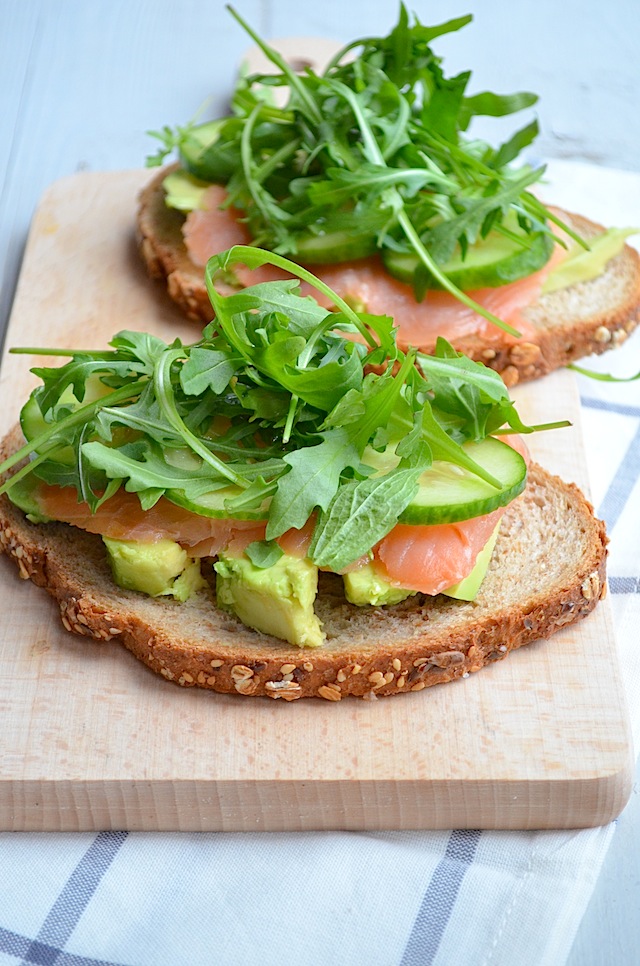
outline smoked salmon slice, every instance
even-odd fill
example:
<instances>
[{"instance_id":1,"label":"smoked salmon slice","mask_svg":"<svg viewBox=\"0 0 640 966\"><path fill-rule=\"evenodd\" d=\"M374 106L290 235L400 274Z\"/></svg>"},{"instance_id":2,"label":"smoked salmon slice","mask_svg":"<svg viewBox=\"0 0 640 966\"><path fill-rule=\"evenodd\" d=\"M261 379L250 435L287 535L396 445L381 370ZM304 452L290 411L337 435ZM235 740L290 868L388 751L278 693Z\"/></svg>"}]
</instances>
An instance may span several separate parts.
<instances>
[{"instance_id":1,"label":"smoked salmon slice","mask_svg":"<svg viewBox=\"0 0 640 966\"><path fill-rule=\"evenodd\" d=\"M93 513L87 504L78 502L74 487L58 487L41 484L37 494L37 502L46 516L113 539L153 542L163 538L174 539L193 556L215 556L236 538L239 554L252 541L264 539L265 523L261 521L247 521L204 517L176 505L163 496L151 509L143 510L136 494L120 489ZM244 535L246 542L241 543Z\"/></svg>"},{"instance_id":2,"label":"smoked salmon slice","mask_svg":"<svg viewBox=\"0 0 640 966\"><path fill-rule=\"evenodd\" d=\"M194 557L216 557L222 550L232 555L241 555L250 543L265 540L266 521L242 520L201 516L177 505L163 497L150 509L143 510L136 494L120 489L93 513L87 504L79 503L74 487L59 487L40 483L36 498L43 514L51 518L112 539L154 542L163 538L174 539ZM373 549L373 559L380 572L393 586L435 595L461 580L471 572L479 553L491 535L504 510L500 508L491 513L458 523L421 526L398 524ZM306 557L312 539L316 521L313 515L302 528L286 531L277 541L284 552L293 556ZM518 435L502 437L528 459L526 446ZM357 568L363 561L357 561L346 570Z\"/></svg>"},{"instance_id":3,"label":"smoked salmon slice","mask_svg":"<svg viewBox=\"0 0 640 966\"><path fill-rule=\"evenodd\" d=\"M221 185L211 185L204 193L200 207L189 213L183 227L183 236L191 261L203 268L211 255L224 251L236 245L252 245L251 235L245 224L239 220L239 212L232 208L226 209L219 207L225 202L227 195L226 191ZM292 276L274 266L267 265L251 270L242 265L236 265L233 271L242 286L246 287L268 281L286 279Z\"/></svg>"},{"instance_id":4,"label":"smoked salmon slice","mask_svg":"<svg viewBox=\"0 0 640 966\"><path fill-rule=\"evenodd\" d=\"M499 508L491 513L473 519L452 524L421 526L399 524L375 547L374 558L378 567L384 576L393 586L435 595L457 583L470 573L480 552L488 540L505 509Z\"/></svg>"},{"instance_id":5,"label":"smoked salmon slice","mask_svg":"<svg viewBox=\"0 0 640 966\"><path fill-rule=\"evenodd\" d=\"M45 516L112 539L145 542L151 543L163 538L172 539L182 546L194 557L216 556L223 550L233 555L241 555L249 544L265 539L266 521L245 520L205 517L180 507L163 497L149 510L143 510L136 495L121 489L93 513L87 504L78 502L74 487L56 487L42 483L38 489L37 502ZM302 529L290 529L277 540L285 553L301 557L306 556L316 522L312 517Z\"/></svg>"},{"instance_id":6,"label":"smoked salmon slice","mask_svg":"<svg viewBox=\"0 0 640 966\"><path fill-rule=\"evenodd\" d=\"M318 277L344 298L376 315L391 315L399 328L398 342L402 346L426 347L434 344L439 335L452 341L474 333L487 340L496 339L516 341L472 309L462 304L450 293L438 290L429 290L423 302L417 303L411 286L396 279L386 272L377 255L352 262L307 267ZM219 207L226 201L226 191L221 185L212 185L204 192L201 207L188 214L183 229L184 240L191 259L197 266L204 266L210 256L233 246L251 244L251 234L235 209ZM540 295L546 277L564 253L557 245L552 256L542 269L523 279L495 288L485 288L467 293L477 303L518 330L525 339L535 336L535 328L522 314L523 309L535 302ZM246 286L288 277L285 272L274 266L266 265L252 271L240 265L233 269L240 284ZM328 308L332 307L329 300L303 282L301 288L303 295L313 294L319 303Z\"/></svg>"},{"instance_id":7,"label":"smoked salmon slice","mask_svg":"<svg viewBox=\"0 0 640 966\"><path fill-rule=\"evenodd\" d=\"M41 484L36 498L43 513L51 518L112 539L151 542L164 538L174 539L194 557L215 557L223 550L239 556L251 542L264 540L266 523L262 521L247 521L199 516L162 498L149 510L142 510L137 496L121 489L92 514L87 504L78 503L75 488ZM435 594L457 582L470 572L480 551L488 539L502 511L498 511L462 523L425 526L398 525L374 548L374 557L387 579L395 586ZM312 517L302 529L288 531L277 540L285 553L301 557L306 556L316 522Z\"/></svg>"}]
</instances>

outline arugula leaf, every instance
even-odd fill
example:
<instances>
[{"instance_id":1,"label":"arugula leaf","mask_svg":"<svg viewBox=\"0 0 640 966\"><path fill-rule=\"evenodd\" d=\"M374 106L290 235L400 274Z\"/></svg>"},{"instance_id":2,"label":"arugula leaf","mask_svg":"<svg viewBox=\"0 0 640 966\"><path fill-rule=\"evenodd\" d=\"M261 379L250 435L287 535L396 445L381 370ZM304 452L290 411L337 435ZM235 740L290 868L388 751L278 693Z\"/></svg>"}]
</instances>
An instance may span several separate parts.
<instances>
[{"instance_id":1,"label":"arugula leaf","mask_svg":"<svg viewBox=\"0 0 640 966\"><path fill-rule=\"evenodd\" d=\"M184 351L181 346L164 353L154 371L154 383L156 396L163 414L176 431L182 436L192 450L196 453L214 470L232 482L241 486L246 485L242 478L236 471L213 454L187 427L178 409L171 380L171 371L173 363L184 357Z\"/></svg>"},{"instance_id":2,"label":"arugula leaf","mask_svg":"<svg viewBox=\"0 0 640 966\"><path fill-rule=\"evenodd\" d=\"M275 253L247 246L236 245L230 249L210 258L205 269L205 280L209 296L218 319L223 325L235 305L228 300L238 296L221 297L215 287L214 280L217 272L225 272L235 264L241 263L251 269L261 267L266 264L270 264L289 272L302 280L307 282L315 289L324 295L328 296L341 313L352 323L368 345L376 346L368 330L357 313L336 293L323 282L306 269ZM229 336L229 328L225 328L225 333ZM236 341L230 340L234 346ZM275 283L265 283L270 286Z\"/></svg>"},{"instance_id":3,"label":"arugula leaf","mask_svg":"<svg viewBox=\"0 0 640 966\"><path fill-rule=\"evenodd\" d=\"M147 444L134 443L115 449L97 441L84 443L82 450L83 458L93 467L102 471L109 479L126 480L125 489L147 499L145 508L149 508L166 490L180 490L187 499L195 500L206 493L228 487L230 481L221 475L215 477L209 467L183 469L167 462L161 451ZM154 502L148 503L150 497Z\"/></svg>"},{"instance_id":4,"label":"arugula leaf","mask_svg":"<svg viewBox=\"0 0 640 966\"><path fill-rule=\"evenodd\" d=\"M487 197L472 200L460 199L460 213L426 231L422 237L432 257L437 263L442 264L450 259L458 242L463 237L468 244L473 244L478 238L486 217L495 210L504 211L520 198L523 191L540 177L540 170L528 170L518 178L504 184Z\"/></svg>"},{"instance_id":5,"label":"arugula leaf","mask_svg":"<svg viewBox=\"0 0 640 966\"><path fill-rule=\"evenodd\" d=\"M537 122L530 122L497 148L465 136L471 120L478 115L502 117L533 107L538 97L530 92L499 94L488 91L468 94L470 71L448 78L430 44L441 36L458 31L470 22L471 16L455 18L437 26L425 26L401 4L397 23L386 37L364 37L347 44L320 75L309 69L300 75L232 9L231 14L271 61L270 72L240 77L233 98L233 115L211 122L155 132L167 149L176 148L186 169L202 181L226 184L230 203L240 211L257 245L304 262L305 254L317 239L341 237L340 259L345 260L388 248L417 254L425 270L416 274L415 295L421 300L423 287L437 284L508 332L518 334L457 289L439 270L458 245L463 253L510 211L535 215L534 221L522 218L522 231L526 236L543 230L557 218L525 191L544 174L541 168L519 176L510 166L538 134ZM288 102L279 108L264 94L273 86L288 90Z\"/></svg>"},{"instance_id":6,"label":"arugula leaf","mask_svg":"<svg viewBox=\"0 0 640 966\"><path fill-rule=\"evenodd\" d=\"M341 473L348 467L356 468L360 461L360 454L346 430L334 429L323 434L322 442L285 456L284 460L292 469L280 478L270 508L266 533L267 539L274 539L290 528L302 528L316 508L326 509L338 490Z\"/></svg>"},{"instance_id":7,"label":"arugula leaf","mask_svg":"<svg viewBox=\"0 0 640 966\"><path fill-rule=\"evenodd\" d=\"M491 166L498 169L508 164L512 161L527 147L533 142L538 135L539 129L537 120L534 120L511 136L512 137L502 144L494 154L490 161Z\"/></svg>"},{"instance_id":8,"label":"arugula leaf","mask_svg":"<svg viewBox=\"0 0 640 966\"><path fill-rule=\"evenodd\" d=\"M274 541L256 541L248 545L244 551L254 565L261 569L266 569L274 565L282 556L283 552L279 545Z\"/></svg>"},{"instance_id":9,"label":"arugula leaf","mask_svg":"<svg viewBox=\"0 0 640 966\"><path fill-rule=\"evenodd\" d=\"M238 366L233 359L229 358L228 352L206 348L194 347L180 371L180 381L183 391L188 395L201 395L208 387L218 394L226 389L232 376L236 373Z\"/></svg>"},{"instance_id":10,"label":"arugula leaf","mask_svg":"<svg viewBox=\"0 0 640 966\"><path fill-rule=\"evenodd\" d=\"M117 375L124 380L133 375L137 376L145 372L144 364L117 360L111 357L94 359L81 355L65 366L63 376L59 369L34 367L31 371L42 380L43 384L38 396L38 403L44 416L55 404L66 388L71 387L76 398L80 403L84 399L86 383L90 376L96 375L101 377Z\"/></svg>"},{"instance_id":11,"label":"arugula leaf","mask_svg":"<svg viewBox=\"0 0 640 966\"><path fill-rule=\"evenodd\" d=\"M393 169L370 163L363 163L356 172L332 167L326 171L327 181L311 183L308 188L309 199L316 205L337 206L365 193L370 201L391 186L402 186L407 198L411 198L420 190L429 185L437 185L442 188L452 190L456 187L451 181L437 171L426 168Z\"/></svg>"},{"instance_id":12,"label":"arugula leaf","mask_svg":"<svg viewBox=\"0 0 640 966\"><path fill-rule=\"evenodd\" d=\"M166 348L164 341L155 335L138 331L122 330L108 343L113 347L120 350L122 354L126 354L128 349L132 357L142 363L144 367L142 371L151 374L156 363L162 353Z\"/></svg>"},{"instance_id":13,"label":"arugula leaf","mask_svg":"<svg viewBox=\"0 0 640 966\"><path fill-rule=\"evenodd\" d=\"M137 495L144 510L163 497L206 514L216 511L234 518L265 520L267 542L317 516L312 555L321 565L341 569L369 550L395 523L413 494L419 474L437 458L465 468L493 485L498 483L469 457L461 444L494 433L540 429L523 425L499 376L438 340L434 357L398 349L392 319L374 317L343 304L340 312L330 314L309 297L301 297L296 283L272 282L226 296L214 294L215 317L195 344L165 343L150 334L123 332L113 338L111 351L76 350L62 367L39 370L44 382L34 393L24 425L33 437L0 467L2 474L29 459L0 489L4 493L31 474L48 484L73 487L93 511L121 487ZM210 281L221 265L272 262L306 280L333 300L334 293L310 273L282 257L241 246L213 258L206 271ZM386 472L374 468L372 452L389 448ZM367 346L344 337L367 332ZM251 550L259 560L271 559L262 546ZM107 394L91 401L88 392L103 391Z\"/></svg>"},{"instance_id":14,"label":"arugula leaf","mask_svg":"<svg viewBox=\"0 0 640 966\"><path fill-rule=\"evenodd\" d=\"M299 280L294 278L255 285L227 296L219 304L219 308L223 309L222 320L236 316L252 315L254 321L249 326L250 333L261 327L263 318L270 316L275 317L279 315L288 318L291 333L307 338L327 318L328 312L309 296L301 297ZM225 267L241 263L244 252L237 247L237 257L225 259ZM215 325L221 326L219 313ZM257 267L252 257L250 267ZM212 272L219 266L213 263ZM250 247L249 252L253 253L257 250ZM270 260L265 259L264 264Z\"/></svg>"},{"instance_id":15,"label":"arugula leaf","mask_svg":"<svg viewBox=\"0 0 640 966\"><path fill-rule=\"evenodd\" d=\"M529 92L520 92L509 95L501 95L486 91L464 99L464 109L470 116L477 115L500 117L523 110L536 104L539 98L536 94Z\"/></svg>"},{"instance_id":16,"label":"arugula leaf","mask_svg":"<svg viewBox=\"0 0 640 966\"><path fill-rule=\"evenodd\" d=\"M126 427L136 433L143 433L163 446L183 445L182 438L166 419L155 397L152 382L144 387L137 400L129 403L126 407L109 405L112 401L110 397L105 397L105 405L97 414L95 420L95 428L97 436L107 441L112 440L120 427Z\"/></svg>"},{"instance_id":17,"label":"arugula leaf","mask_svg":"<svg viewBox=\"0 0 640 966\"><path fill-rule=\"evenodd\" d=\"M320 567L327 567L337 573L364 555L392 529L400 515L417 491L421 469L396 469L384 476L350 481L342 486L325 512L320 514L309 550L310 558Z\"/></svg>"}]
</instances>

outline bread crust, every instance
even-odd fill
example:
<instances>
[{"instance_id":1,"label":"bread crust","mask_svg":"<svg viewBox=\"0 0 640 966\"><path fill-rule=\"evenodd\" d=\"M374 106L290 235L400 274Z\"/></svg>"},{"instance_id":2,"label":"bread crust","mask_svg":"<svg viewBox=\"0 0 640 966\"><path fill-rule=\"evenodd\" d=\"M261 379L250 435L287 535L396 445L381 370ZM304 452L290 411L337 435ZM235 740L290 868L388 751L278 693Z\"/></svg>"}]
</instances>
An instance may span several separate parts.
<instances>
[{"instance_id":1,"label":"bread crust","mask_svg":"<svg viewBox=\"0 0 640 966\"><path fill-rule=\"evenodd\" d=\"M501 336L498 330L490 342L473 335L454 341L458 350L500 372L507 386L534 379L593 353L599 354L623 343L640 321L640 257L635 249L626 245L622 252L611 260L602 276L541 297L536 304L525 310L524 314L537 330L536 339L514 342L513 338ZM164 282L168 293L189 319L207 322L213 316L204 281L203 270L191 262L182 237L183 214L165 205L162 183L173 165L158 172L140 194L137 216L137 234L140 251L150 276ZM581 216L560 212L576 230L588 238L603 230L601 226ZM231 288L221 283L220 289L223 293L232 292ZM425 352L432 352L435 346L421 346Z\"/></svg>"},{"instance_id":2,"label":"bread crust","mask_svg":"<svg viewBox=\"0 0 640 966\"><path fill-rule=\"evenodd\" d=\"M0 497L0 548L13 560L20 576L45 589L56 600L65 629L99 641L119 641L154 672L181 686L210 689L219 692L293 700L308 696L336 702L349 695L373 698L422 689L462 677L506 656L511 650L545 637L587 616L606 593L606 529L579 490L533 464L526 492L507 508L489 570L475 603L419 594L391 608L356 607L345 600L340 577L322 573L316 609L328 637L324 648L302 649L250 629L215 605L213 568L208 568L211 585L183 604L122 589L114 585L101 538L62 523L31 524L6 496ZM4 459L22 443L18 428L0 444L0 459Z\"/></svg>"}]
</instances>

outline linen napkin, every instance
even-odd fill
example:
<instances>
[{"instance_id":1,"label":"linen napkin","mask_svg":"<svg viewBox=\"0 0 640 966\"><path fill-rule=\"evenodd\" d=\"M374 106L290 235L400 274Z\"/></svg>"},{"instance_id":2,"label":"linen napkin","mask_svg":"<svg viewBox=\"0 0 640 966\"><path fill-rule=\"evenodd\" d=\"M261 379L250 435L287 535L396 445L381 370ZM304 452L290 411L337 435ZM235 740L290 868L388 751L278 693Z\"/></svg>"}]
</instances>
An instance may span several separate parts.
<instances>
[{"instance_id":1,"label":"linen napkin","mask_svg":"<svg viewBox=\"0 0 640 966\"><path fill-rule=\"evenodd\" d=\"M62 966L162 966L220 964L279 966L366 963L370 966L473 964L479 966L559 966L565 962L616 826L573 832L511 832L489 831L256 834L155 833L43 834L0 834L0 966L29 963ZM637 546L640 523L640 383L597 382L580 377L585 443L596 510L607 522L611 540L609 570L614 619L636 746L640 744L640 655L635 643L640 622L640 563ZM606 224L640 224L640 175L554 161L550 166L547 196ZM640 334L618 351L584 364L593 369L625 376L640 370Z\"/></svg>"}]
</instances>

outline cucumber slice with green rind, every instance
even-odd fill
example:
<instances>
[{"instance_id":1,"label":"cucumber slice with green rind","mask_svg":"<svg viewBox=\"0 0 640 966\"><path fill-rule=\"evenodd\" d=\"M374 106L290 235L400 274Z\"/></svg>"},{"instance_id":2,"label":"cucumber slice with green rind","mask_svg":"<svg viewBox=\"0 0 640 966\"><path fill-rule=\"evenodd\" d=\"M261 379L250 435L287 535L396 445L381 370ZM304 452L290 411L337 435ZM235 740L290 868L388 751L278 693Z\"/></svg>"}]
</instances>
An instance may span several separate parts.
<instances>
[{"instance_id":1,"label":"cucumber slice with green rind","mask_svg":"<svg viewBox=\"0 0 640 966\"><path fill-rule=\"evenodd\" d=\"M415 525L429 525L456 522L484 515L510 503L526 486L526 464L522 456L506 443L492 437L488 437L479 443L464 444L465 453L502 484L499 489L460 466L443 461L436 461L420 476L419 491L398 519L400 523ZM364 463L386 473L398 463L398 458L391 447L380 453L367 449L363 457Z\"/></svg>"},{"instance_id":2,"label":"cucumber slice with green rind","mask_svg":"<svg viewBox=\"0 0 640 966\"><path fill-rule=\"evenodd\" d=\"M34 439L48 428L49 425L45 421L35 397L32 393L22 408L19 419L21 428L24 436L27 441Z\"/></svg>"},{"instance_id":3,"label":"cucumber slice with green rind","mask_svg":"<svg viewBox=\"0 0 640 966\"><path fill-rule=\"evenodd\" d=\"M459 253L440 267L443 273L458 288L463 291L498 287L528 276L544 267L552 253L554 241L544 232L536 232L523 237L526 247L503 235L492 233L484 240L469 248L464 259ZM382 252L383 264L388 272L397 279L408 284L413 284L415 272L419 267L427 282L427 288L442 289L440 283L430 275L416 254L395 252L387 249Z\"/></svg>"},{"instance_id":4,"label":"cucumber slice with green rind","mask_svg":"<svg viewBox=\"0 0 640 966\"><path fill-rule=\"evenodd\" d=\"M419 491L399 519L400 523L423 525L455 522L483 515L507 504L523 490L526 483L526 465L524 459L511 447L492 436L479 443L465 444L464 451L469 456L502 484L498 489L459 465L437 460L421 475ZM233 484L210 491L196 498L186 498L182 490L168 490L165 495L174 503L199 515L221 519L229 516L226 506L229 500L241 495L242 490ZM400 462L392 446L381 453L367 447L363 456L363 463L383 473L390 471ZM268 500L262 507L233 514L235 519L264 520L268 518Z\"/></svg>"},{"instance_id":5,"label":"cucumber slice with green rind","mask_svg":"<svg viewBox=\"0 0 640 966\"><path fill-rule=\"evenodd\" d=\"M376 237L370 233L359 235L347 230L335 230L322 235L314 235L310 233L301 234L296 237L296 252L291 257L304 264L337 264L367 257L377 252Z\"/></svg>"},{"instance_id":6,"label":"cucumber slice with green rind","mask_svg":"<svg viewBox=\"0 0 640 966\"><path fill-rule=\"evenodd\" d=\"M19 421L24 437L29 442L36 439L41 433L50 428L51 424L46 422L39 407L35 394L32 394L24 405L20 413ZM63 445L55 450L55 462L70 466L74 464L75 456L72 446ZM67 402L71 405L78 404L71 387L67 388L60 398L60 402Z\"/></svg>"},{"instance_id":7,"label":"cucumber slice with green rind","mask_svg":"<svg viewBox=\"0 0 640 966\"><path fill-rule=\"evenodd\" d=\"M239 487L231 484L201 495L196 498L187 498L182 490L167 490L164 495L172 502L198 515L212 518L225 519L231 517L226 507L226 501L242 496L243 490ZM233 518L240 520L266 520L268 513L268 504L256 509L233 513Z\"/></svg>"}]
</instances>

